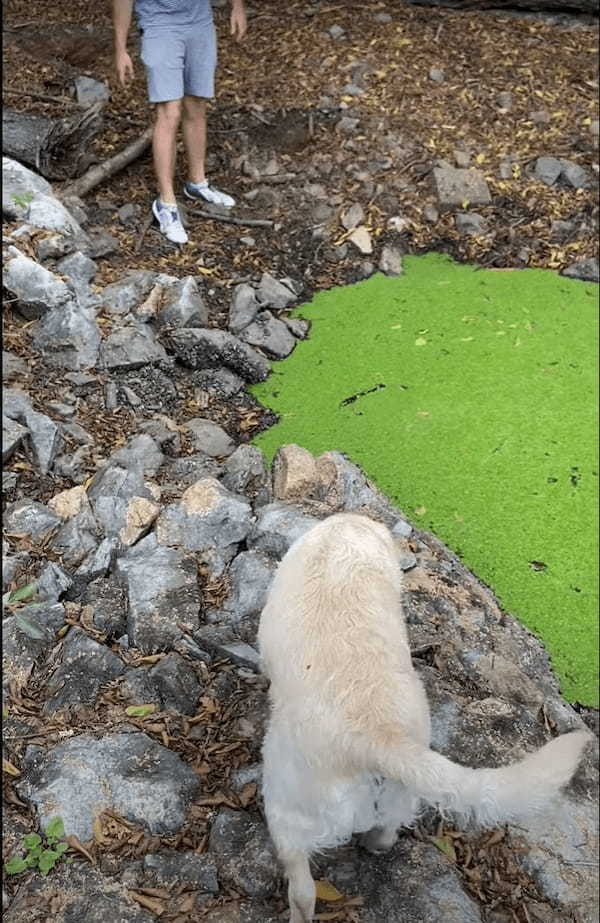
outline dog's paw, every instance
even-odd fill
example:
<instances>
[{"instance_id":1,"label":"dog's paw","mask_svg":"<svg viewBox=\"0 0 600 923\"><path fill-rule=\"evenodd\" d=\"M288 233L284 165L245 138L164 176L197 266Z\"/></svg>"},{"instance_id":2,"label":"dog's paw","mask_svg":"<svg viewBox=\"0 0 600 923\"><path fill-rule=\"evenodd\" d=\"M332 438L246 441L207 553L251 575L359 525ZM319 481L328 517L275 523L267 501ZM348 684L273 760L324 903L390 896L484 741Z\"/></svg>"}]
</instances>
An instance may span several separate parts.
<instances>
[{"instance_id":1,"label":"dog's paw","mask_svg":"<svg viewBox=\"0 0 600 923\"><path fill-rule=\"evenodd\" d=\"M396 844L398 837L396 832L392 834L388 830L374 829L362 834L359 838L359 846L372 855L383 855L390 852Z\"/></svg>"}]
</instances>

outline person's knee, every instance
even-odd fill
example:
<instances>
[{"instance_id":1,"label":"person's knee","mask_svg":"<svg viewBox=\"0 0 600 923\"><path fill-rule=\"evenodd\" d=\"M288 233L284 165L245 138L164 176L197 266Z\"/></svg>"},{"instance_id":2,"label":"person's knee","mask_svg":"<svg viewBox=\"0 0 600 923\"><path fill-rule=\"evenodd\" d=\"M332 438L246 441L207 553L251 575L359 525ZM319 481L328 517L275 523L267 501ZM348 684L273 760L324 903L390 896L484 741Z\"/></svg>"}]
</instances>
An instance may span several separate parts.
<instances>
[{"instance_id":1,"label":"person's knee","mask_svg":"<svg viewBox=\"0 0 600 923\"><path fill-rule=\"evenodd\" d=\"M182 102L180 99L156 104L156 124L162 128L167 128L175 131L181 121L182 111Z\"/></svg>"},{"instance_id":2,"label":"person's knee","mask_svg":"<svg viewBox=\"0 0 600 923\"><path fill-rule=\"evenodd\" d=\"M189 120L203 119L206 117L207 103L206 99L194 96L185 96L183 100L183 118Z\"/></svg>"}]
</instances>

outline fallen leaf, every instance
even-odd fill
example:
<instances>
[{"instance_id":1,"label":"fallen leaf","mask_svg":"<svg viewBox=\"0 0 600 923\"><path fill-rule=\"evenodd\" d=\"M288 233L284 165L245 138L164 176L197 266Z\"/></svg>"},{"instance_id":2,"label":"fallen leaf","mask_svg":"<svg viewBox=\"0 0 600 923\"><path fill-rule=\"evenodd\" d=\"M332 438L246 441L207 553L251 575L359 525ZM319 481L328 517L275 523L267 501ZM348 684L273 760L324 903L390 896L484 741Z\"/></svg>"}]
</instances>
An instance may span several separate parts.
<instances>
[{"instance_id":1,"label":"fallen leaf","mask_svg":"<svg viewBox=\"0 0 600 923\"><path fill-rule=\"evenodd\" d=\"M456 862L456 853L454 847L450 838L446 836L441 837L432 837L430 838L436 847L448 857L451 861Z\"/></svg>"},{"instance_id":2,"label":"fallen leaf","mask_svg":"<svg viewBox=\"0 0 600 923\"><path fill-rule=\"evenodd\" d=\"M415 341L415 346L421 347L427 344L427 340L426 339L422 337L418 337Z\"/></svg>"},{"instance_id":3,"label":"fallen leaf","mask_svg":"<svg viewBox=\"0 0 600 923\"><path fill-rule=\"evenodd\" d=\"M319 880L315 882L317 899L325 901L336 901L344 899L344 895L337 890L328 880Z\"/></svg>"},{"instance_id":4,"label":"fallen leaf","mask_svg":"<svg viewBox=\"0 0 600 923\"><path fill-rule=\"evenodd\" d=\"M21 771L16 767L8 760L3 758L2 763L3 772L9 775L14 777L18 777L21 775Z\"/></svg>"},{"instance_id":5,"label":"fallen leaf","mask_svg":"<svg viewBox=\"0 0 600 923\"><path fill-rule=\"evenodd\" d=\"M130 706L126 708L126 714L130 716L137 717L144 717L153 713L156 711L157 707L155 704L145 704L147 705Z\"/></svg>"}]
</instances>

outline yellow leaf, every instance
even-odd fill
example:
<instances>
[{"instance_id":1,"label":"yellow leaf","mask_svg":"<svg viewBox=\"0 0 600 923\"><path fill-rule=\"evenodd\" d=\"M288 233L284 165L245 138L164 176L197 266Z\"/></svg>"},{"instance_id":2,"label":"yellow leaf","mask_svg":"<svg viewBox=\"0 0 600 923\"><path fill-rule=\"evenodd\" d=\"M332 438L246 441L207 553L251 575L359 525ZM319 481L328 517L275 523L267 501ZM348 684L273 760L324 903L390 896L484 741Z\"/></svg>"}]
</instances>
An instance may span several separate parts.
<instances>
[{"instance_id":1,"label":"yellow leaf","mask_svg":"<svg viewBox=\"0 0 600 923\"><path fill-rule=\"evenodd\" d=\"M456 862L456 854L451 839L446 836L442 837L431 837L431 840L438 849L450 858L451 861Z\"/></svg>"},{"instance_id":2,"label":"yellow leaf","mask_svg":"<svg viewBox=\"0 0 600 923\"><path fill-rule=\"evenodd\" d=\"M469 342L473 341L474 337L470 336L468 337L461 338L461 341L464 342Z\"/></svg>"},{"instance_id":3,"label":"yellow leaf","mask_svg":"<svg viewBox=\"0 0 600 923\"><path fill-rule=\"evenodd\" d=\"M419 507L414 509L415 515L421 516L424 515L426 511L426 507Z\"/></svg>"},{"instance_id":4,"label":"yellow leaf","mask_svg":"<svg viewBox=\"0 0 600 923\"><path fill-rule=\"evenodd\" d=\"M486 159L486 155L483 153L478 153L475 159L476 163L480 164L484 163Z\"/></svg>"},{"instance_id":5,"label":"yellow leaf","mask_svg":"<svg viewBox=\"0 0 600 923\"><path fill-rule=\"evenodd\" d=\"M319 880L315 882L317 899L331 902L340 900L344 898L344 895L337 890L331 883L326 880Z\"/></svg>"},{"instance_id":6,"label":"yellow leaf","mask_svg":"<svg viewBox=\"0 0 600 923\"><path fill-rule=\"evenodd\" d=\"M20 770L7 760L3 758L2 764L3 772L11 776L16 777L20 776L21 774Z\"/></svg>"},{"instance_id":7,"label":"yellow leaf","mask_svg":"<svg viewBox=\"0 0 600 923\"><path fill-rule=\"evenodd\" d=\"M198 272L202 275L209 276L214 275L216 271L215 269L210 269L205 267L197 266L196 268Z\"/></svg>"},{"instance_id":8,"label":"yellow leaf","mask_svg":"<svg viewBox=\"0 0 600 923\"><path fill-rule=\"evenodd\" d=\"M418 337L415 341L415 346L423 346L427 344L427 340L423 337Z\"/></svg>"}]
</instances>

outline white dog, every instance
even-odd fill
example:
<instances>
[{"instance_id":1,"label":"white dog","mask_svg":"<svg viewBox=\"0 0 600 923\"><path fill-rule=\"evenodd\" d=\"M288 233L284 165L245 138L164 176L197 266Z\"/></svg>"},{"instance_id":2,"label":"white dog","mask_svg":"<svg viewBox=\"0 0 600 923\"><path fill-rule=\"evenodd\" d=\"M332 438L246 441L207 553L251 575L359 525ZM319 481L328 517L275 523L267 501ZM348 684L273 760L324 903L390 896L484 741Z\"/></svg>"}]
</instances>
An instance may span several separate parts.
<instances>
[{"instance_id":1,"label":"white dog","mask_svg":"<svg viewBox=\"0 0 600 923\"><path fill-rule=\"evenodd\" d=\"M263 748L264 764L263 788L265 811L269 829L289 882L290 923L311 923L315 906L315 886L308 866L311 854L347 841L353 833L364 833L367 849L387 850L395 843L398 829L412 823L422 801L487 826L517 820L541 809L572 777L590 734L583 730L560 736L517 764L495 769L472 769L456 764L430 748L430 714L424 687L413 668L401 605L401 573L392 536L386 527L358 514L337 514L316 525L290 548L279 566L260 622L259 640L263 669L270 681L271 717Z\"/></svg>"}]
</instances>

